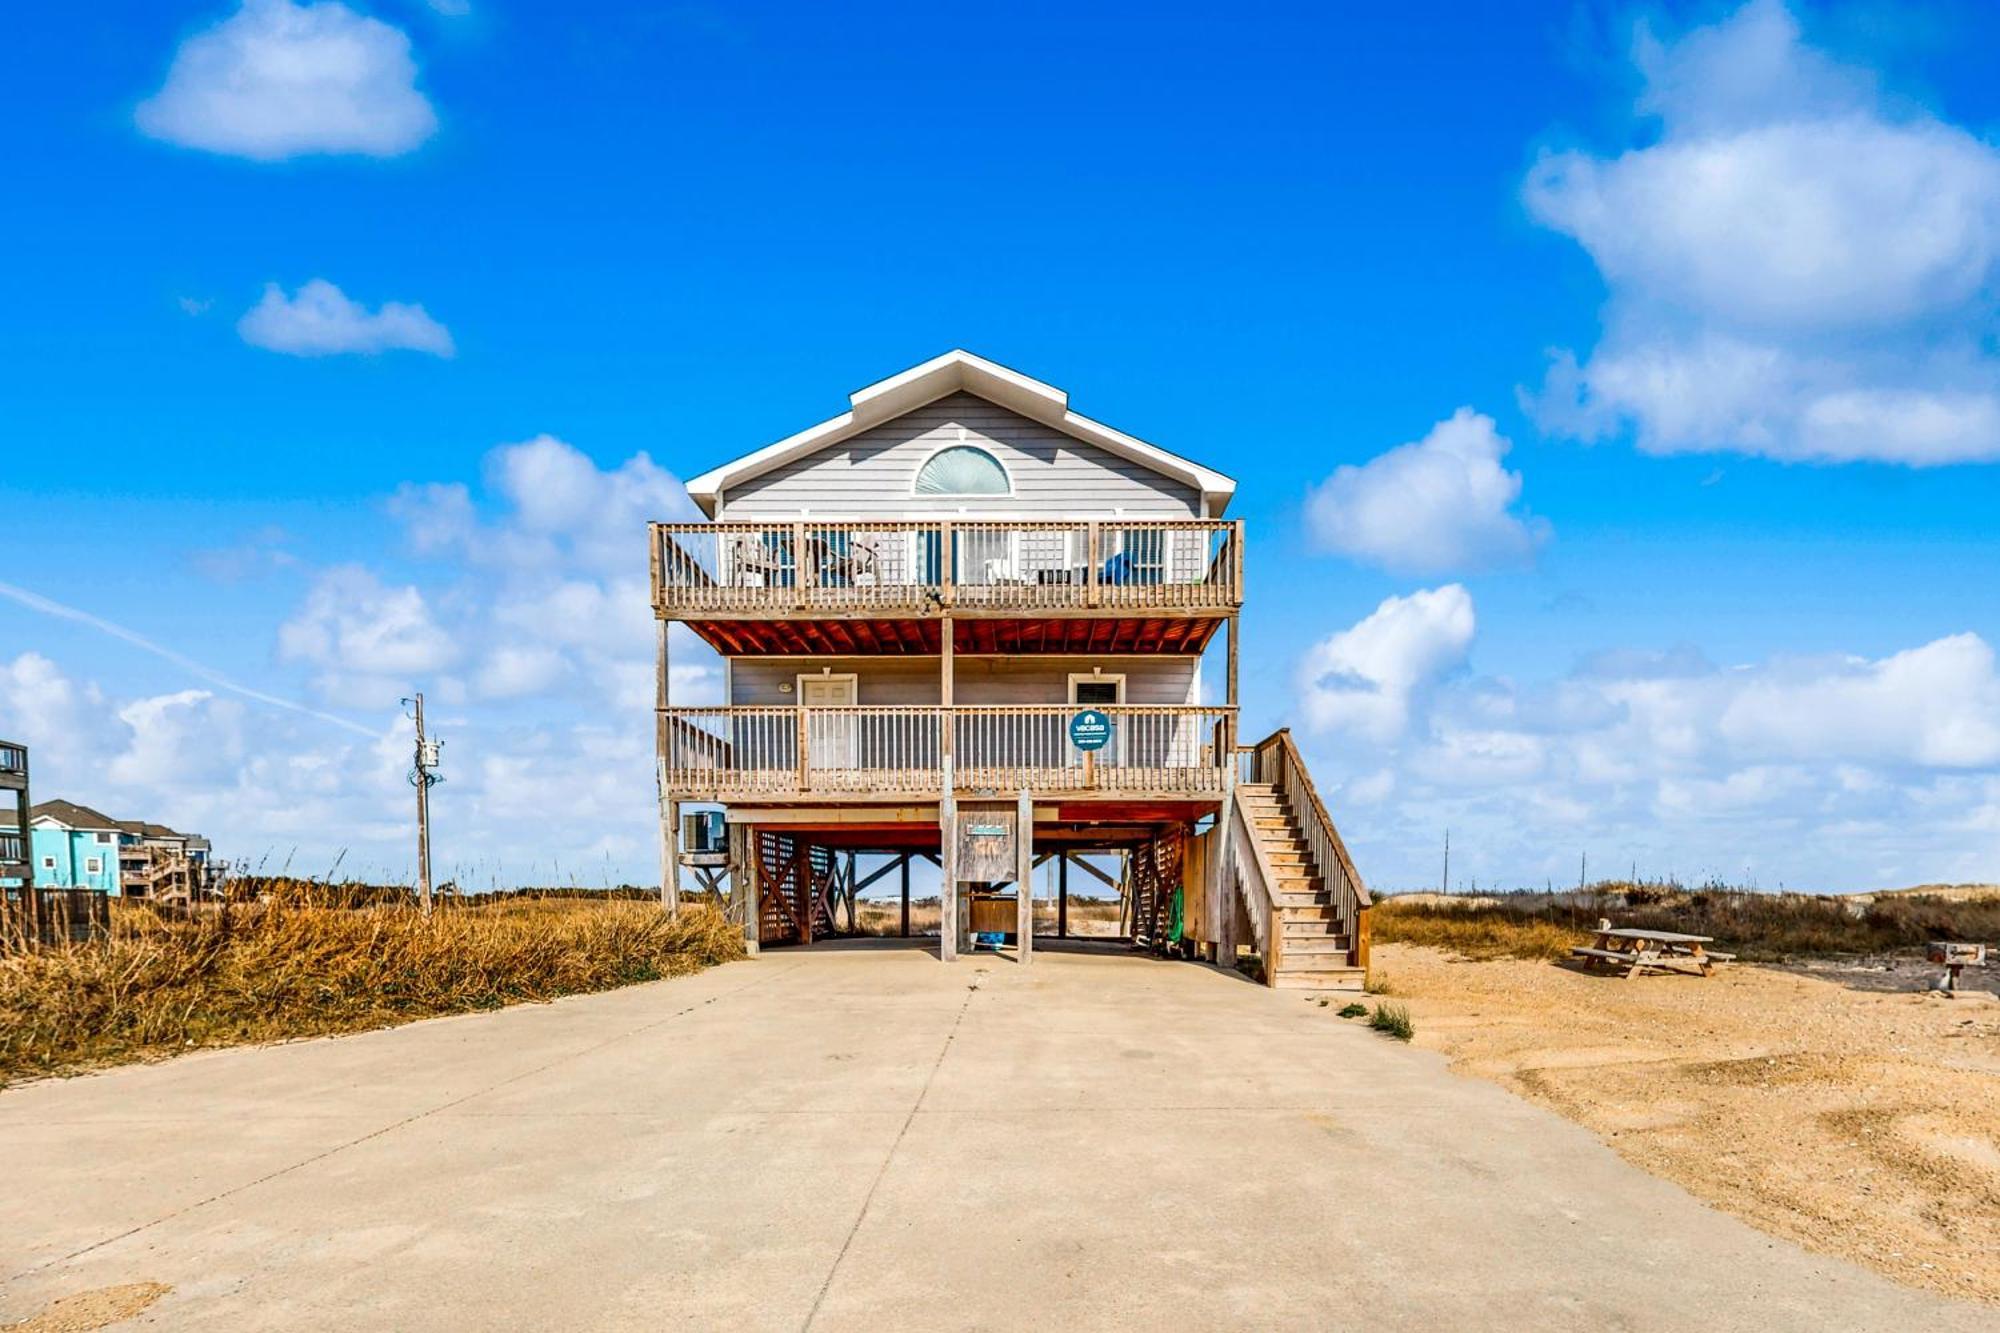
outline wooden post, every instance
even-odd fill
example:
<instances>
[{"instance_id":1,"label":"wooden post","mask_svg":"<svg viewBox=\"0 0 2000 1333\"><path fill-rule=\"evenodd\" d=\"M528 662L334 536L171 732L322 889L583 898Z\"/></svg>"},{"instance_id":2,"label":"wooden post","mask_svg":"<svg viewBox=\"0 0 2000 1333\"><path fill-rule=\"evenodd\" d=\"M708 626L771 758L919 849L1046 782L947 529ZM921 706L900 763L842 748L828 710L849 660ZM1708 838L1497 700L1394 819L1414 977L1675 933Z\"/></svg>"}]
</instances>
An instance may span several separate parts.
<instances>
[{"instance_id":1,"label":"wooden post","mask_svg":"<svg viewBox=\"0 0 2000 1333\"><path fill-rule=\"evenodd\" d=\"M900 855L901 909L900 938L910 937L910 859L908 853Z\"/></svg>"},{"instance_id":2,"label":"wooden post","mask_svg":"<svg viewBox=\"0 0 2000 1333\"><path fill-rule=\"evenodd\" d=\"M1064 851L1058 855L1058 927L1057 934L1059 939L1067 937L1068 887L1070 860L1070 852Z\"/></svg>"},{"instance_id":3,"label":"wooden post","mask_svg":"<svg viewBox=\"0 0 2000 1333\"><path fill-rule=\"evenodd\" d=\"M808 790L810 778L809 769L809 727L808 714L804 699L804 690L801 686L795 706L795 789L802 794Z\"/></svg>"},{"instance_id":4,"label":"wooden post","mask_svg":"<svg viewBox=\"0 0 2000 1333\"><path fill-rule=\"evenodd\" d=\"M414 697L415 719L415 747L414 780L416 791L418 831L418 889L421 913L428 918L432 911L431 857L428 808L429 768L427 763L423 696L420 691ZM115 845L109 855L117 856Z\"/></svg>"},{"instance_id":5,"label":"wooden post","mask_svg":"<svg viewBox=\"0 0 2000 1333\"><path fill-rule=\"evenodd\" d=\"M1215 960L1233 966L1233 952L1224 954L1228 923L1233 913L1234 887L1231 879L1235 812L1235 765L1233 759L1224 773L1224 792L1211 833L1207 869L1208 931Z\"/></svg>"},{"instance_id":6,"label":"wooden post","mask_svg":"<svg viewBox=\"0 0 2000 1333\"><path fill-rule=\"evenodd\" d=\"M941 873L940 896L940 931L939 956L941 961L954 962L957 956L957 895L958 847L956 805L951 786L953 777L951 760L948 754L944 761L945 786L940 803Z\"/></svg>"},{"instance_id":7,"label":"wooden post","mask_svg":"<svg viewBox=\"0 0 2000 1333\"><path fill-rule=\"evenodd\" d=\"M1087 536L1086 605L1094 607L1101 603L1101 583L1100 579L1101 545L1100 528L1097 520L1091 520L1088 524Z\"/></svg>"},{"instance_id":8,"label":"wooden post","mask_svg":"<svg viewBox=\"0 0 2000 1333\"><path fill-rule=\"evenodd\" d=\"M802 840L797 841L792 867L792 877L796 895L795 900L800 909L801 942L806 945L813 943L819 886L815 878L811 844Z\"/></svg>"},{"instance_id":9,"label":"wooden post","mask_svg":"<svg viewBox=\"0 0 2000 1333\"><path fill-rule=\"evenodd\" d=\"M802 609L807 603L808 571L809 563L806 557L805 540L806 526L803 520L792 524L792 558L794 574L794 603Z\"/></svg>"},{"instance_id":10,"label":"wooden post","mask_svg":"<svg viewBox=\"0 0 2000 1333\"><path fill-rule=\"evenodd\" d=\"M673 797L667 773L670 762L670 673L669 622L662 618L657 625L656 680L656 770L661 868L660 898L662 906L671 913L678 910L679 862L677 837L678 801Z\"/></svg>"},{"instance_id":11,"label":"wooden post","mask_svg":"<svg viewBox=\"0 0 2000 1333\"><path fill-rule=\"evenodd\" d=\"M949 521L939 523L939 556L940 602L943 607L949 608L954 604L956 576L953 527ZM945 621L947 635L949 631L949 619L948 614Z\"/></svg>"},{"instance_id":12,"label":"wooden post","mask_svg":"<svg viewBox=\"0 0 2000 1333\"><path fill-rule=\"evenodd\" d=\"M1239 707L1239 616L1231 613L1226 622L1227 646L1226 687L1226 705L1233 710ZM1236 767L1235 750L1238 727L1237 714L1232 712L1225 727L1228 737L1226 753L1219 757L1232 774Z\"/></svg>"},{"instance_id":13,"label":"wooden post","mask_svg":"<svg viewBox=\"0 0 2000 1333\"><path fill-rule=\"evenodd\" d=\"M679 905L680 870L681 866L678 842L680 804L678 800L670 799L666 802L663 827L663 860L662 905L670 913L677 913Z\"/></svg>"},{"instance_id":14,"label":"wooden post","mask_svg":"<svg viewBox=\"0 0 2000 1333\"><path fill-rule=\"evenodd\" d=\"M1017 959L1022 964L1032 963L1033 954L1033 896L1032 892L1033 808L1029 791L1023 787L1018 794L1016 830L1017 938Z\"/></svg>"},{"instance_id":15,"label":"wooden post","mask_svg":"<svg viewBox=\"0 0 2000 1333\"><path fill-rule=\"evenodd\" d=\"M753 955L759 953L761 934L761 860L758 853L755 827L747 825L728 825L727 830L731 864L731 873L742 908L742 929L747 952Z\"/></svg>"}]
</instances>

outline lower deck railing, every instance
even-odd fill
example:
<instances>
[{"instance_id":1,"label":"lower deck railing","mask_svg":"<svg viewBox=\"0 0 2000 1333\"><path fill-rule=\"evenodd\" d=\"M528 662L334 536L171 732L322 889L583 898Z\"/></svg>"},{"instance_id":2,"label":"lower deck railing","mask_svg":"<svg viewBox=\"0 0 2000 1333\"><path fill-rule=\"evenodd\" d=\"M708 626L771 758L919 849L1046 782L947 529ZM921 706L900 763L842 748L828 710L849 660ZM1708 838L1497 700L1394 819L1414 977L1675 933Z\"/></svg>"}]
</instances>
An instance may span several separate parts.
<instances>
[{"instance_id":1,"label":"lower deck railing","mask_svg":"<svg viewBox=\"0 0 2000 1333\"><path fill-rule=\"evenodd\" d=\"M1222 791L1233 756L1234 708L1119 705L1100 708L1112 720L1109 741L1098 751L1082 751L1070 740L1069 725L1081 708L1069 705L989 705L983 706L679 707L660 710L662 779L669 793L686 797L923 795L943 792L948 763L954 790L1203 795Z\"/></svg>"}]
</instances>

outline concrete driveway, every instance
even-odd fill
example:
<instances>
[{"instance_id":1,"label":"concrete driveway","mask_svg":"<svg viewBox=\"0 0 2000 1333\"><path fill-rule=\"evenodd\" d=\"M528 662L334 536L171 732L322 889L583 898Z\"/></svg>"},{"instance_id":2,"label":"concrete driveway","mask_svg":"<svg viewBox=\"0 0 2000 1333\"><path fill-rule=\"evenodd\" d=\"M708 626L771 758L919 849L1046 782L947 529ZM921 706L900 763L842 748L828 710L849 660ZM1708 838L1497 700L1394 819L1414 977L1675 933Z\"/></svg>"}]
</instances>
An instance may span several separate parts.
<instances>
[{"instance_id":1,"label":"concrete driveway","mask_svg":"<svg viewBox=\"0 0 2000 1333\"><path fill-rule=\"evenodd\" d=\"M1363 1327L1993 1328L1993 1312L1920 1295L1756 1232L1621 1162L1582 1130L1304 1001L1199 966L1049 949L1028 969L990 958L945 966L911 947L834 946L768 954L683 980L340 1039L211 1054L0 1093L0 1323L29 1316L59 1295L152 1280L174 1288L137 1321L157 1327L339 1329Z\"/></svg>"}]
</instances>

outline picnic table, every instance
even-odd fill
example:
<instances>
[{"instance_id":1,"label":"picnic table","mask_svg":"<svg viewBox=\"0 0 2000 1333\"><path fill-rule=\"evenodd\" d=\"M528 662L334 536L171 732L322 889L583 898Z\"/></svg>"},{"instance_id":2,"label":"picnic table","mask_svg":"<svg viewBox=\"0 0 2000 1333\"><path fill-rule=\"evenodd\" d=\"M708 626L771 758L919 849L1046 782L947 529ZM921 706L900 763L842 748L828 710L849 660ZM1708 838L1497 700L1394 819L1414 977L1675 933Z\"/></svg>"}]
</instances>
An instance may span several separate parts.
<instances>
[{"instance_id":1,"label":"picnic table","mask_svg":"<svg viewBox=\"0 0 2000 1333\"><path fill-rule=\"evenodd\" d=\"M1611 928L1608 923L1599 925L1593 946L1574 946L1570 953L1588 966L1624 967L1627 978L1639 975L1642 970L1684 973L1691 964L1702 976L1712 975L1715 963L1733 961L1735 955L1710 951L1705 946L1712 942L1712 937L1647 928Z\"/></svg>"}]
</instances>

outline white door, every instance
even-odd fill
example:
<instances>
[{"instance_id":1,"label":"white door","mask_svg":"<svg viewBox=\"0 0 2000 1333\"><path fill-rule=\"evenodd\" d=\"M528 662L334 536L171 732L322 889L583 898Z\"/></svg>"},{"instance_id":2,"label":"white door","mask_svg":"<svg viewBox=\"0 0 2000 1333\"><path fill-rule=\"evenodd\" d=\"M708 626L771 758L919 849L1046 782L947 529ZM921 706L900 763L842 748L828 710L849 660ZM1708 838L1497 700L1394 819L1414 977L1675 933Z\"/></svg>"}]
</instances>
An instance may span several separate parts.
<instances>
[{"instance_id":1,"label":"white door","mask_svg":"<svg viewBox=\"0 0 2000 1333\"><path fill-rule=\"evenodd\" d=\"M858 681L854 674L799 675L797 683L799 706L807 710L808 762L811 769L854 769L859 767L859 718L853 712L813 712L822 709L848 709L857 705Z\"/></svg>"}]
</instances>

